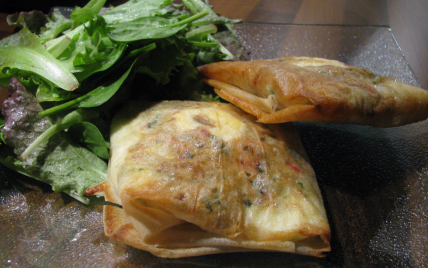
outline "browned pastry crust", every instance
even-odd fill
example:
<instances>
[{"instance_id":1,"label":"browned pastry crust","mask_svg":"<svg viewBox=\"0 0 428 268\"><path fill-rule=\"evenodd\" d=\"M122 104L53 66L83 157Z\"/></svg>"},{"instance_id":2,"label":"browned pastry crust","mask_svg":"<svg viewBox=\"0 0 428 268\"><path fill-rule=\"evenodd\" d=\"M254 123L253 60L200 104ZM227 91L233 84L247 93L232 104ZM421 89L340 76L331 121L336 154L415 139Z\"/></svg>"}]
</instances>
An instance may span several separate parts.
<instances>
[{"instance_id":1,"label":"browned pastry crust","mask_svg":"<svg viewBox=\"0 0 428 268\"><path fill-rule=\"evenodd\" d=\"M130 106L117 116L113 124L108 179L105 183L88 189L88 194L104 193L106 200L124 207L105 206L104 211L105 234L139 249L146 250L158 256L174 258L228 252L253 251L278 251L319 256L330 250L330 229L314 172L308 160L297 133L291 124L272 125L268 127L254 122L255 118L230 104L171 101L158 104L140 113L141 105Z\"/></svg>"},{"instance_id":2,"label":"browned pastry crust","mask_svg":"<svg viewBox=\"0 0 428 268\"><path fill-rule=\"evenodd\" d=\"M266 123L277 123L295 121L348 123L369 125L379 127L392 127L411 123L426 119L428 115L428 92L423 89L408 85L394 78L379 76L367 70L332 60L304 57L290 57L268 60L221 62L205 65L198 68L205 82L214 87L218 95L257 117L259 122Z\"/></svg>"}]
</instances>

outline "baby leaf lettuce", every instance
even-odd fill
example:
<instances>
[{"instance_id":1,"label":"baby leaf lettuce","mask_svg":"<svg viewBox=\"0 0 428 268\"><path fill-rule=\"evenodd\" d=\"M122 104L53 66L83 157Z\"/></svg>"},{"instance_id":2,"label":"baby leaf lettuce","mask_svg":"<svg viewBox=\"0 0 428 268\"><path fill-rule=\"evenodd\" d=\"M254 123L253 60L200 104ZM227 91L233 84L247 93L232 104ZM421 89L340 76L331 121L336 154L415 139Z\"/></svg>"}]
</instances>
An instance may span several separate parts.
<instances>
[{"instance_id":1,"label":"baby leaf lettuce","mask_svg":"<svg viewBox=\"0 0 428 268\"><path fill-rule=\"evenodd\" d=\"M72 73L59 61L49 53L46 50L40 43L38 37L34 34L30 32L27 28L23 28L20 32L4 39L0 41L0 72L7 75L9 71L3 69L8 68L14 68L35 73L41 77L53 83L59 87L67 91L75 90L79 85L78 81Z\"/></svg>"},{"instance_id":2,"label":"baby leaf lettuce","mask_svg":"<svg viewBox=\"0 0 428 268\"><path fill-rule=\"evenodd\" d=\"M81 25L88 21L90 21L95 15L99 14L99 13L103 7L106 1L107 0L92 0L83 7L84 8L77 7L73 10L69 17L73 20L72 27L72 28L76 28L76 27Z\"/></svg>"},{"instance_id":3,"label":"baby leaf lettuce","mask_svg":"<svg viewBox=\"0 0 428 268\"><path fill-rule=\"evenodd\" d=\"M176 18L148 17L144 17L128 22L124 22L115 24L109 27L109 37L113 40L119 42L131 42L140 40L155 39L159 39L169 37L184 29L188 27L187 24L204 16L208 14L208 12L201 12L193 16L180 21Z\"/></svg>"},{"instance_id":4,"label":"baby leaf lettuce","mask_svg":"<svg viewBox=\"0 0 428 268\"><path fill-rule=\"evenodd\" d=\"M121 78L108 85L102 85L87 93L79 97L72 100L46 110L40 111L38 116L42 117L65 110L76 108L90 108L99 106L103 104L109 100L118 90L130 73L132 69L133 65L120 77Z\"/></svg>"},{"instance_id":5,"label":"baby leaf lettuce","mask_svg":"<svg viewBox=\"0 0 428 268\"><path fill-rule=\"evenodd\" d=\"M56 124L52 125L47 118L39 118L37 114L43 109L37 104L33 95L25 90L24 86L14 77L10 85L11 97L4 102L2 111L5 117L6 121L2 131L5 135L6 143L14 146L16 154L26 153L24 160L4 152L9 151L3 147L0 156L1 162L23 174L52 185L53 190L57 192L64 192L85 203L90 200L84 196L84 190L92 185L100 183L106 179L107 167L106 163L90 151L74 142L64 132L58 133L62 129L68 127L74 123L82 121L87 114L83 115L79 112L74 111ZM26 152L33 142L45 134L44 139L38 142L38 146ZM46 135L49 131L54 133Z\"/></svg>"},{"instance_id":6,"label":"baby leaf lettuce","mask_svg":"<svg viewBox=\"0 0 428 268\"><path fill-rule=\"evenodd\" d=\"M116 107L131 98L153 97L183 99L211 100L216 99L200 91L202 84L197 78L197 65L220 60L229 60L234 58L212 35L217 32L220 25L227 29L231 23L238 22L215 14L207 2L199 0L187 0L180 4L173 4L171 0L130 0L105 12L100 11L106 0L92 0L85 6L74 10L69 19L55 11L38 35L29 31L31 25L23 24L24 28L19 33L0 41L0 86L10 85L12 94L2 107L2 112L6 120L2 129L4 140L0 147L0 161L18 172L50 184L55 191L63 191L83 202L89 202L83 194L85 189L106 180L108 152L108 124ZM28 66L26 60L39 60L39 65ZM1 53L8 53L12 51L17 54L3 58Z\"/></svg>"},{"instance_id":7,"label":"baby leaf lettuce","mask_svg":"<svg viewBox=\"0 0 428 268\"><path fill-rule=\"evenodd\" d=\"M48 23L49 19L42 12L35 10L34 10L30 12L21 12L10 15L7 17L7 21L9 25L14 25L21 28L23 27L27 28L32 32L38 34L40 33L42 28Z\"/></svg>"},{"instance_id":8,"label":"baby leaf lettuce","mask_svg":"<svg viewBox=\"0 0 428 268\"><path fill-rule=\"evenodd\" d=\"M95 15L92 20L88 22L80 33L75 35L74 36L68 46L58 57L58 58L76 77L79 81L81 81L94 74L108 69L119 60L127 46L126 44L119 44L113 43L111 39L107 36L107 32L105 20L102 16Z\"/></svg>"},{"instance_id":9,"label":"baby leaf lettuce","mask_svg":"<svg viewBox=\"0 0 428 268\"><path fill-rule=\"evenodd\" d=\"M96 155L103 159L109 159L109 151L108 146L102 134L99 130L94 124L87 122L81 122L72 125L67 131L75 140L84 145Z\"/></svg>"},{"instance_id":10,"label":"baby leaf lettuce","mask_svg":"<svg viewBox=\"0 0 428 268\"><path fill-rule=\"evenodd\" d=\"M9 88L9 93L10 97L3 102L2 107L2 113L5 119L2 129L6 143L13 148L16 155L20 155L29 145L51 125L51 122L46 118L39 118L38 113L43 110L30 92L26 90L22 83L14 76L11 80Z\"/></svg>"},{"instance_id":11,"label":"baby leaf lettuce","mask_svg":"<svg viewBox=\"0 0 428 268\"><path fill-rule=\"evenodd\" d=\"M123 4L112 8L106 12L102 15L105 19L108 24L122 23L134 20L140 18L144 17L163 16L171 11L167 8L171 8L171 0L129 0Z\"/></svg>"},{"instance_id":12,"label":"baby leaf lettuce","mask_svg":"<svg viewBox=\"0 0 428 268\"><path fill-rule=\"evenodd\" d=\"M40 32L41 32L39 36L42 43L55 38L63 32L71 28L72 24L70 19L68 19L58 10L53 10L51 18L47 17L48 21L45 25L45 27L42 27Z\"/></svg>"},{"instance_id":13,"label":"baby leaf lettuce","mask_svg":"<svg viewBox=\"0 0 428 268\"><path fill-rule=\"evenodd\" d=\"M67 129L73 125L77 123L81 123L82 122L98 116L98 112L90 109L77 109L66 115L58 120L55 124L51 125L46 129L44 129L43 133L36 138L24 151L20 156L21 159L26 159L36 148L40 148L42 144L54 135L59 132Z\"/></svg>"}]
</instances>

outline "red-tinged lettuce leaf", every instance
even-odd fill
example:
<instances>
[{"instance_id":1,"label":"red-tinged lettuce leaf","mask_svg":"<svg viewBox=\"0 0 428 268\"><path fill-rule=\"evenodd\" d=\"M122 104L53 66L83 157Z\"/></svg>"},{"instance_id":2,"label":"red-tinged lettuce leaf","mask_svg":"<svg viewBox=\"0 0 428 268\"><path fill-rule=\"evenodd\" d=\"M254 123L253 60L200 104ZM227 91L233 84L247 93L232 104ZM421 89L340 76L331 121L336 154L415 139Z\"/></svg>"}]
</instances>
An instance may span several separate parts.
<instances>
[{"instance_id":1,"label":"red-tinged lettuce leaf","mask_svg":"<svg viewBox=\"0 0 428 268\"><path fill-rule=\"evenodd\" d=\"M48 128L51 124L47 118L39 118L37 114L43 110L35 100L33 95L25 89L24 85L15 77L11 79L9 87L9 93L10 97L3 102L2 109L2 113L5 119L5 122L2 131L7 144L13 147L16 155L20 155L32 142Z\"/></svg>"},{"instance_id":2,"label":"red-tinged lettuce leaf","mask_svg":"<svg viewBox=\"0 0 428 268\"><path fill-rule=\"evenodd\" d=\"M11 164L6 165L22 173L44 182L50 184L55 192L64 192L85 203L89 201L84 195L84 191L89 187L102 182L106 179L107 165L104 161L88 150L76 144L69 139L66 134L61 132L52 136L42 143L27 157L22 162L22 167L19 166L19 159L13 155L1 155L1 162ZM3 104L2 111L5 121L2 131L7 145L14 147L15 154L19 155L41 135L52 126L51 122L45 118L39 118L38 114L42 109L36 102L35 97L29 92L25 88L16 78L13 78L9 86L10 96Z\"/></svg>"}]
</instances>

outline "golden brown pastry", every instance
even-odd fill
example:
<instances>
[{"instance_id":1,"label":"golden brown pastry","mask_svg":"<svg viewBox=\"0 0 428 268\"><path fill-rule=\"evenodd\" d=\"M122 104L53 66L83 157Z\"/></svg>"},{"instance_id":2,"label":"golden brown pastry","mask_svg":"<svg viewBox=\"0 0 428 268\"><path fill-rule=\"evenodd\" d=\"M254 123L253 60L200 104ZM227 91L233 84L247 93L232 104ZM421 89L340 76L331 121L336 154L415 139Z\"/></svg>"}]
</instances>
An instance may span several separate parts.
<instances>
[{"instance_id":1,"label":"golden brown pastry","mask_svg":"<svg viewBox=\"0 0 428 268\"><path fill-rule=\"evenodd\" d=\"M330 250L330 230L321 195L314 172L308 160L297 133L291 124L265 126L254 122L255 118L233 105L223 103L164 101L143 111L140 103L129 106L117 116L113 122L111 140L111 158L109 164L108 180L103 184L87 189L88 195L104 193L106 200L118 204L123 207L104 206L105 234L127 244L150 252L157 256L174 258L228 252L253 251L277 251L319 256Z\"/></svg>"},{"instance_id":2,"label":"golden brown pastry","mask_svg":"<svg viewBox=\"0 0 428 268\"><path fill-rule=\"evenodd\" d=\"M295 121L350 123L369 125L379 127L389 127L398 126L423 120L428 117L428 91L406 84L394 78L379 76L367 70L357 67L347 65L338 61L319 58L301 57L290 57L268 60L242 61L213 63L199 67L199 72L205 77L204 81L214 87L219 96L257 117L259 122L266 123L277 123Z\"/></svg>"}]
</instances>

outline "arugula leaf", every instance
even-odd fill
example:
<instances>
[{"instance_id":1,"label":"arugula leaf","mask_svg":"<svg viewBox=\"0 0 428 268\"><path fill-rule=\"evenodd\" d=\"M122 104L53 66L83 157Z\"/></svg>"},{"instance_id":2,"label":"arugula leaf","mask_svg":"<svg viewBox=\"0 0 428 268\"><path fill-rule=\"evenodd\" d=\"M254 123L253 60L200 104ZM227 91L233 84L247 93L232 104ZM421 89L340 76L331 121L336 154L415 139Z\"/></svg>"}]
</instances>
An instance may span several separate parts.
<instances>
[{"instance_id":1,"label":"arugula leaf","mask_svg":"<svg viewBox=\"0 0 428 268\"><path fill-rule=\"evenodd\" d=\"M215 14L214 12L209 5L205 4L203 1L195 0L183 0L182 2L188 7L193 14L195 14L203 11L207 11L208 13Z\"/></svg>"},{"instance_id":2,"label":"arugula leaf","mask_svg":"<svg viewBox=\"0 0 428 268\"><path fill-rule=\"evenodd\" d=\"M204 20L211 21L210 23L223 24L234 34L236 34L234 30L232 29L231 24L240 22L242 20L232 20L220 15L217 15L208 4L208 1L205 2L200 0L182 0L183 4L187 6L191 11L194 14L201 12L208 12L209 16L208 16L203 19L198 20L198 22L195 22L194 22L196 26L199 21L200 23Z\"/></svg>"},{"instance_id":3,"label":"arugula leaf","mask_svg":"<svg viewBox=\"0 0 428 268\"><path fill-rule=\"evenodd\" d=\"M100 86L86 94L77 98L73 100L51 108L43 111L40 111L39 116L41 118L54 113L68 109L75 108L87 108L96 107L101 105L109 100L119 89L130 73L132 69L133 65L131 65L125 73L117 80L111 84L107 86Z\"/></svg>"},{"instance_id":4,"label":"arugula leaf","mask_svg":"<svg viewBox=\"0 0 428 268\"><path fill-rule=\"evenodd\" d=\"M204 40L207 35L210 34L215 33L217 32L217 28L214 24L210 24L208 25L204 25L200 27L194 29L186 33L186 38L189 40L200 41L198 42L204 43L205 40Z\"/></svg>"},{"instance_id":5,"label":"arugula leaf","mask_svg":"<svg viewBox=\"0 0 428 268\"><path fill-rule=\"evenodd\" d=\"M166 7L171 7L171 0L130 0L122 4L112 8L108 11L103 14L103 16L108 24L122 23L134 20L138 18L146 17L161 16L165 15L170 12Z\"/></svg>"},{"instance_id":6,"label":"arugula leaf","mask_svg":"<svg viewBox=\"0 0 428 268\"><path fill-rule=\"evenodd\" d=\"M172 74L176 71L178 66L182 65L184 60L188 58L187 54L182 52L186 45L185 40L179 37L171 37L161 40L157 40L157 49L139 59L137 69L136 67L136 72L149 76L155 79L156 83L164 85L168 83Z\"/></svg>"},{"instance_id":7,"label":"arugula leaf","mask_svg":"<svg viewBox=\"0 0 428 268\"><path fill-rule=\"evenodd\" d=\"M40 44L38 37L27 29L24 28L16 34L10 36L0 41L0 77L9 74L3 69L10 68L16 68L38 74L41 77L68 91L71 91L77 88L79 84L76 78L56 59Z\"/></svg>"},{"instance_id":8,"label":"arugula leaf","mask_svg":"<svg viewBox=\"0 0 428 268\"><path fill-rule=\"evenodd\" d=\"M184 29L188 27L187 24L204 16L208 14L207 12L202 12L193 16L180 21L177 20L177 18L170 18L170 19L159 17L144 17L128 22L122 22L109 26L109 37L113 40L119 42L131 42L140 40L153 39L157 39L169 37Z\"/></svg>"},{"instance_id":9,"label":"arugula leaf","mask_svg":"<svg viewBox=\"0 0 428 268\"><path fill-rule=\"evenodd\" d=\"M72 138L82 144L99 157L105 159L109 159L109 150L105 140L102 134L99 130L94 124L87 122L83 122L72 125L68 130L67 133L69 133Z\"/></svg>"}]
</instances>

